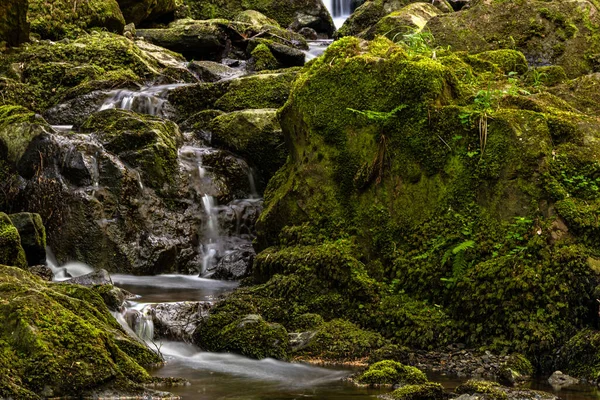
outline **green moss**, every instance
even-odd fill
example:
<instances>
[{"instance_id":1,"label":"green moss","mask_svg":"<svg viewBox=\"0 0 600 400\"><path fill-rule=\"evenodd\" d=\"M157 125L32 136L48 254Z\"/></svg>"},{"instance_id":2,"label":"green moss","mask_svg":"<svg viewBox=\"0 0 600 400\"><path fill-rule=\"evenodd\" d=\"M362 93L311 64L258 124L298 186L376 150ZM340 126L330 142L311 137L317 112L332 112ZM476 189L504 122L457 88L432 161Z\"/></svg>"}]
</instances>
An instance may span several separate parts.
<instances>
[{"instance_id":1,"label":"green moss","mask_svg":"<svg viewBox=\"0 0 600 400\"><path fill-rule=\"evenodd\" d=\"M125 23L122 13L116 0L92 0L81 3L71 0L59 0L49 3L43 0L29 0L28 16L31 26L31 32L39 35L45 39L57 40L66 37L74 37L84 31L88 31L93 28L103 28L116 33L122 33Z\"/></svg>"},{"instance_id":2,"label":"green moss","mask_svg":"<svg viewBox=\"0 0 600 400\"><path fill-rule=\"evenodd\" d=\"M506 361L501 364L498 375L501 382L512 384L529 379L534 374L534 369L530 361L526 357L521 354L516 353L510 355Z\"/></svg>"},{"instance_id":3,"label":"green moss","mask_svg":"<svg viewBox=\"0 0 600 400\"><path fill-rule=\"evenodd\" d=\"M3 395L20 397L19 393L43 393L47 396L58 396L81 395L108 383L119 388L138 393L143 390L139 384L150 380L149 374L136 362L146 360L161 361L152 352L126 335L109 313L100 297L84 287L73 285L59 285L46 283L28 273L9 267L0 267L0 314L5 322L0 330L0 341L3 356L9 361L0 365ZM138 360L125 353L121 347L137 348ZM18 354L18 360L13 356Z\"/></svg>"},{"instance_id":4,"label":"green moss","mask_svg":"<svg viewBox=\"0 0 600 400\"><path fill-rule=\"evenodd\" d=\"M368 369L360 374L356 379L359 383L374 385L391 385L395 384L406 385L412 385L426 383L427 379L426 375L418 369L414 367L404 365L398 362L390 360L383 360L370 365Z\"/></svg>"},{"instance_id":5,"label":"green moss","mask_svg":"<svg viewBox=\"0 0 600 400\"><path fill-rule=\"evenodd\" d=\"M519 74L523 74L527 72L529 68L526 58L521 52L512 50L495 50L479 53L473 56L475 59L490 62L496 66L505 73L516 72Z\"/></svg>"},{"instance_id":6,"label":"green moss","mask_svg":"<svg viewBox=\"0 0 600 400\"><path fill-rule=\"evenodd\" d=\"M485 394L489 398L495 400L503 400L508 398L507 394L504 391L500 390L500 385L495 382L472 380L470 380L458 386L455 390L456 394Z\"/></svg>"},{"instance_id":7,"label":"green moss","mask_svg":"<svg viewBox=\"0 0 600 400\"><path fill-rule=\"evenodd\" d=\"M395 400L440 400L447 397L443 391L443 386L437 383L423 383L425 384L411 385L406 385L396 390L389 394L389 398Z\"/></svg>"},{"instance_id":8,"label":"green moss","mask_svg":"<svg viewBox=\"0 0 600 400\"><path fill-rule=\"evenodd\" d=\"M147 185L156 188L162 188L164 184L172 182L178 169L177 158L177 149L183 140L176 124L167 120L149 116L142 116L130 111L111 109L96 113L89 117L80 127L81 131L94 133L102 142L106 149L117 154L123 159L135 167L139 167L143 179Z\"/></svg>"},{"instance_id":9,"label":"green moss","mask_svg":"<svg viewBox=\"0 0 600 400\"><path fill-rule=\"evenodd\" d=\"M27 262L24 250L21 245L21 239L19 233L7 215L3 213L0 213L0 263L4 265L9 265L23 268L27 268Z\"/></svg>"},{"instance_id":10,"label":"green moss","mask_svg":"<svg viewBox=\"0 0 600 400\"><path fill-rule=\"evenodd\" d=\"M253 61L253 65L254 69L258 71L265 70L275 70L279 68L279 64L277 60L273 55L266 44L261 43L252 50L251 55Z\"/></svg>"}]
</instances>

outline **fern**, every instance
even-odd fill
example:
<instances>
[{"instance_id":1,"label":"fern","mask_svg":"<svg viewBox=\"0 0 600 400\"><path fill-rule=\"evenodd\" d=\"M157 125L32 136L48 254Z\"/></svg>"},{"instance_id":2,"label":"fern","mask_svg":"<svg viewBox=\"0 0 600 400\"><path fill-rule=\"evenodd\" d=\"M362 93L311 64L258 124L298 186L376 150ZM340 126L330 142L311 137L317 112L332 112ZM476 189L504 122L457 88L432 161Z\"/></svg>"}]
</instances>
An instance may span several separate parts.
<instances>
[{"instance_id":1,"label":"fern","mask_svg":"<svg viewBox=\"0 0 600 400\"><path fill-rule=\"evenodd\" d=\"M466 257L466 251L476 246L474 240L467 240L446 251L442 259L442 265L445 265L453 255L452 262L452 276L449 278L441 278L441 281L446 282L448 288L452 288L462 277L468 268L469 264Z\"/></svg>"}]
</instances>

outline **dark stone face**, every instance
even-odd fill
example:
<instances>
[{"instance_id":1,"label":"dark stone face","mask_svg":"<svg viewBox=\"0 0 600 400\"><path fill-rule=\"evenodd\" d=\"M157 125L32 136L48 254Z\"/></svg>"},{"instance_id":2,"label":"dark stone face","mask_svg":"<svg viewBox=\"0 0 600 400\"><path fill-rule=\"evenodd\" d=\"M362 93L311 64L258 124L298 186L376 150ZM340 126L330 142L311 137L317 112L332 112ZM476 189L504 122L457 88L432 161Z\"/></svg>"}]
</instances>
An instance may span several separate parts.
<instances>
[{"instance_id":1,"label":"dark stone face","mask_svg":"<svg viewBox=\"0 0 600 400\"><path fill-rule=\"evenodd\" d=\"M29 26L27 19L28 0L5 0L0 5L0 32L0 42L4 41L10 46L17 46L27 41L29 37Z\"/></svg>"}]
</instances>

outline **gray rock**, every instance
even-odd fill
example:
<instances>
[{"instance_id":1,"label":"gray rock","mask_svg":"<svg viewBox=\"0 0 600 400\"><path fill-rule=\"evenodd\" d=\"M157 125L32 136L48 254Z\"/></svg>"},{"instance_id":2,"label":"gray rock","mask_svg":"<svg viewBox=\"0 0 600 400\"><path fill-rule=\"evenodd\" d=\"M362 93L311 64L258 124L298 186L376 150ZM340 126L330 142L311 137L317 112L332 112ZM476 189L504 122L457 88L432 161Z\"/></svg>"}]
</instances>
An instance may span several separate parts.
<instances>
[{"instance_id":1,"label":"gray rock","mask_svg":"<svg viewBox=\"0 0 600 400\"><path fill-rule=\"evenodd\" d=\"M201 80L205 82L214 82L225 79L229 79L241 75L241 71L213 61L193 61L188 64L188 69L194 73Z\"/></svg>"},{"instance_id":2,"label":"gray rock","mask_svg":"<svg viewBox=\"0 0 600 400\"><path fill-rule=\"evenodd\" d=\"M255 252L250 244L238 249L234 250L222 257L215 266L214 273L210 278L225 280L238 280L243 278L249 276L255 256Z\"/></svg>"},{"instance_id":3,"label":"gray rock","mask_svg":"<svg viewBox=\"0 0 600 400\"><path fill-rule=\"evenodd\" d=\"M560 371L555 371L548 379L548 383L555 388L561 388L570 386L579 383L579 380L575 378L563 373Z\"/></svg>"},{"instance_id":4,"label":"gray rock","mask_svg":"<svg viewBox=\"0 0 600 400\"><path fill-rule=\"evenodd\" d=\"M72 278L64 282L72 284L77 284L89 287L96 285L112 285L113 283L108 272L104 269L100 269L88 274L77 277Z\"/></svg>"},{"instance_id":5,"label":"gray rock","mask_svg":"<svg viewBox=\"0 0 600 400\"><path fill-rule=\"evenodd\" d=\"M315 336L317 332L315 331L305 331L307 332L293 333L289 333L289 342L291 351L295 352L303 349L307 347Z\"/></svg>"},{"instance_id":6,"label":"gray rock","mask_svg":"<svg viewBox=\"0 0 600 400\"><path fill-rule=\"evenodd\" d=\"M30 266L29 270L32 274L36 275L45 281L52 281L53 275L51 268L45 265L35 265L31 267Z\"/></svg>"},{"instance_id":7,"label":"gray rock","mask_svg":"<svg viewBox=\"0 0 600 400\"><path fill-rule=\"evenodd\" d=\"M149 305L150 311L154 325L154 337L183 341L191 341L192 334L204 318L208 317L209 311L213 304L209 302L198 301L194 302L190 301L185 302L163 303Z\"/></svg>"}]
</instances>

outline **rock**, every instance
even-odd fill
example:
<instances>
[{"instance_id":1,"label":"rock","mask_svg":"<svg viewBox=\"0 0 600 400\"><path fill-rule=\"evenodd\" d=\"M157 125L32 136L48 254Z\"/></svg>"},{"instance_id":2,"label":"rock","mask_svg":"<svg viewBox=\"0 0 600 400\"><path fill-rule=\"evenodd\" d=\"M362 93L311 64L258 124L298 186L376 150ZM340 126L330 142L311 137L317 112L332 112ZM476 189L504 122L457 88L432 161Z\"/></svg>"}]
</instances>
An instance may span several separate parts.
<instances>
[{"instance_id":1,"label":"rock","mask_svg":"<svg viewBox=\"0 0 600 400\"><path fill-rule=\"evenodd\" d=\"M10 46L17 46L29 40L29 26L27 19L28 0L6 0L0 6L0 30L0 42L5 42Z\"/></svg>"},{"instance_id":2,"label":"rock","mask_svg":"<svg viewBox=\"0 0 600 400\"><path fill-rule=\"evenodd\" d=\"M187 58L218 61L222 59L226 50L227 40L227 36L216 22L206 21L183 20L171 24L167 29L137 29L136 36L157 45L182 54Z\"/></svg>"},{"instance_id":3,"label":"rock","mask_svg":"<svg viewBox=\"0 0 600 400\"><path fill-rule=\"evenodd\" d=\"M79 96L61 103L49 109L44 113L44 117L50 124L57 125L81 125L89 116L100 108L106 99L107 96L105 92L101 91L95 91L90 93Z\"/></svg>"},{"instance_id":4,"label":"rock","mask_svg":"<svg viewBox=\"0 0 600 400\"><path fill-rule=\"evenodd\" d=\"M67 37L73 37L84 31L88 31L93 28L104 28L111 32L122 34L125 25L125 21L116 0L91 0L80 3L75 0L58 0L50 3L45 0L29 0L28 19L31 25L31 32L39 35L44 39L58 40Z\"/></svg>"},{"instance_id":5,"label":"rock","mask_svg":"<svg viewBox=\"0 0 600 400\"><path fill-rule=\"evenodd\" d=\"M582 76L573 80L569 81L548 90L552 93L566 101L573 107L583 113L590 114L594 114L600 112L600 97L599 93L600 85L600 74L599 72Z\"/></svg>"},{"instance_id":6,"label":"rock","mask_svg":"<svg viewBox=\"0 0 600 400\"><path fill-rule=\"evenodd\" d=\"M222 146L247 159L254 167L263 181L267 182L284 163L287 156L275 109L255 109L249 110L237 111L217 117L209 124L209 129L212 133L212 143L217 146Z\"/></svg>"},{"instance_id":7,"label":"rock","mask_svg":"<svg viewBox=\"0 0 600 400\"><path fill-rule=\"evenodd\" d=\"M30 273L39 277L43 280L48 282L52 281L54 275L51 268L46 265L34 265L36 266L32 266L28 269Z\"/></svg>"},{"instance_id":8,"label":"rock","mask_svg":"<svg viewBox=\"0 0 600 400\"><path fill-rule=\"evenodd\" d=\"M579 383L579 380L561 372L562 371L554 371L548 379L548 383L554 388L558 388L567 387Z\"/></svg>"},{"instance_id":9,"label":"rock","mask_svg":"<svg viewBox=\"0 0 600 400\"><path fill-rule=\"evenodd\" d=\"M403 35L417 33L423 29L429 20L438 15L443 14L440 10L432 5L427 3L412 3L396 11L391 13L382 18L374 25L365 31L358 34L358 36L369 40L373 40L376 36L381 35L385 36L392 40L402 39Z\"/></svg>"},{"instance_id":10,"label":"rock","mask_svg":"<svg viewBox=\"0 0 600 400\"><path fill-rule=\"evenodd\" d=\"M249 66L252 70L257 71L276 70L280 68L280 64L274 56L268 46L263 43L254 46L250 54Z\"/></svg>"},{"instance_id":11,"label":"rock","mask_svg":"<svg viewBox=\"0 0 600 400\"><path fill-rule=\"evenodd\" d=\"M203 319L207 317L212 304L208 302L188 302L161 303L149 305L150 311L154 325L155 338L162 338L171 340L184 341L189 342L194 332Z\"/></svg>"},{"instance_id":12,"label":"rock","mask_svg":"<svg viewBox=\"0 0 600 400\"><path fill-rule=\"evenodd\" d=\"M0 153L4 159L14 166L19 167L22 157L32 142L48 133L50 128L44 119L32 112L22 107L18 106L5 105L0 107Z\"/></svg>"},{"instance_id":13,"label":"rock","mask_svg":"<svg viewBox=\"0 0 600 400\"><path fill-rule=\"evenodd\" d=\"M112 317L101 298L92 291L84 287L43 282L29 273L15 268L0 266L0 313L3 317L3 322L0 326L0 335L2 346L0 368L0 385L3 397L16 398L38 398L43 391L48 396L68 397L73 396L90 396L97 389L124 389L122 395L142 395L144 390L141 384L151 382L151 377L142 366L160 362L160 358L141 343L129 337Z\"/></svg>"},{"instance_id":14,"label":"rock","mask_svg":"<svg viewBox=\"0 0 600 400\"><path fill-rule=\"evenodd\" d=\"M446 14L430 20L427 26L435 38L436 44L440 46L451 46L454 51L467 51L473 53L478 53L487 50L504 49L515 49L521 51L531 66L559 65L563 67L567 75L572 78L589 73L596 68L594 58L587 55L599 40L589 29L598 26L600 14L591 1L569 2L558 1L554 2L533 1L520 4L515 3L501 5L493 2L482 2L462 12ZM508 26L503 21L511 21Z\"/></svg>"},{"instance_id":15,"label":"rock","mask_svg":"<svg viewBox=\"0 0 600 400\"><path fill-rule=\"evenodd\" d=\"M250 314L238 318L223 326L212 323L210 318L199 325L193 335L194 343L208 351L224 351L237 353L252 358L261 359L269 357L279 359L287 359L289 340L287 332L283 326L279 324L268 323L260 315Z\"/></svg>"},{"instance_id":16,"label":"rock","mask_svg":"<svg viewBox=\"0 0 600 400\"><path fill-rule=\"evenodd\" d=\"M182 136L177 126L172 122L149 116L142 116L130 111L115 109L108 109L91 115L79 128L84 132L94 133L106 149L116 154L131 165L140 168L140 173L145 184L152 187L161 188L165 183L173 182L174 176L178 169L177 160L177 148L182 142Z\"/></svg>"},{"instance_id":17,"label":"rock","mask_svg":"<svg viewBox=\"0 0 600 400\"><path fill-rule=\"evenodd\" d=\"M303 66L305 62L305 54L304 52L293 47L263 39L251 39L248 44L247 52L256 58L257 56L255 53L256 49L262 44L266 45L270 52L277 62L277 63L268 68L256 68L257 70L266 69L276 69L277 66L287 68L285 67Z\"/></svg>"},{"instance_id":18,"label":"rock","mask_svg":"<svg viewBox=\"0 0 600 400\"><path fill-rule=\"evenodd\" d=\"M307 27L303 27L297 32L300 34L308 40L316 40L318 39L318 35L316 31L314 29Z\"/></svg>"},{"instance_id":19,"label":"rock","mask_svg":"<svg viewBox=\"0 0 600 400\"><path fill-rule=\"evenodd\" d=\"M72 278L66 281L66 283L82 285L82 286L91 287L97 285L112 285L113 283L108 272L104 269L100 269L85 275L80 276Z\"/></svg>"},{"instance_id":20,"label":"rock","mask_svg":"<svg viewBox=\"0 0 600 400\"><path fill-rule=\"evenodd\" d=\"M26 256L27 262L29 266L42 265L46 265L46 232L41 218L39 214L25 213L20 213L16 214L11 214L8 216L19 233L22 246Z\"/></svg>"},{"instance_id":21,"label":"rock","mask_svg":"<svg viewBox=\"0 0 600 400\"><path fill-rule=\"evenodd\" d=\"M331 36L335 29L333 22L329 13L321 0L306 0L291 2L279 0L268 2L264 2L252 0L248 1L234 0L223 3L216 0L186 0L184 1L190 8L193 19L205 19L216 18L233 19L243 11L252 10L262 13L267 17L276 21L283 27L290 27L296 31L306 26L315 29L316 31L325 35ZM252 15L246 15L241 18L245 21L255 19ZM261 17L261 22L264 21Z\"/></svg>"},{"instance_id":22,"label":"rock","mask_svg":"<svg viewBox=\"0 0 600 400\"><path fill-rule=\"evenodd\" d=\"M422 2L410 0L368 0L355 10L349 18L344 23L336 33L337 38L348 36L360 36L362 37L373 36L376 24L381 23L378 32L383 30L386 25L391 24L390 28L398 27L404 21L410 20L410 26L417 26L422 24L422 19L430 18L433 13L431 7L423 6ZM446 0L442 0L431 3L440 11L444 13L453 10ZM400 11L410 3L416 3L420 5L411 6L400 15L398 19L388 14ZM389 18L385 21L379 21L387 15ZM367 32L372 29L373 30L371 34L367 36ZM410 15L414 15L415 21Z\"/></svg>"},{"instance_id":23,"label":"rock","mask_svg":"<svg viewBox=\"0 0 600 400\"><path fill-rule=\"evenodd\" d=\"M126 24L133 23L137 26L144 22L152 22L161 19L173 19L177 5L175 0L144 0L140 1L136 0L117 0L124 17Z\"/></svg>"},{"instance_id":24,"label":"rock","mask_svg":"<svg viewBox=\"0 0 600 400\"><path fill-rule=\"evenodd\" d=\"M316 333L315 331L306 331L308 332L293 333L289 333L289 337L290 351L295 352L301 350L307 347L310 343L314 337Z\"/></svg>"},{"instance_id":25,"label":"rock","mask_svg":"<svg viewBox=\"0 0 600 400\"><path fill-rule=\"evenodd\" d=\"M279 27L279 23L275 20L266 16L263 14L255 10L244 10L239 13L234 17L234 21L245 23L255 26L261 26L269 25Z\"/></svg>"},{"instance_id":26,"label":"rock","mask_svg":"<svg viewBox=\"0 0 600 400\"><path fill-rule=\"evenodd\" d=\"M116 312L121 312L125 300L136 297L123 289L114 286L106 280L104 280L105 284L104 283L100 283L96 285L93 285L92 289L101 296L109 310ZM71 279L66 283L73 283ZM104 269L99 271L105 271ZM110 277L107 279L110 280ZM102 280L98 281L101 282Z\"/></svg>"},{"instance_id":27,"label":"rock","mask_svg":"<svg viewBox=\"0 0 600 400\"><path fill-rule=\"evenodd\" d=\"M427 383L404 386L390 393L380 396L384 399L395 400L441 400L445 398L445 395L443 390L443 386L437 383Z\"/></svg>"},{"instance_id":28,"label":"rock","mask_svg":"<svg viewBox=\"0 0 600 400\"><path fill-rule=\"evenodd\" d=\"M462 395L457 398L463 398L466 400L477 398L490 400L501 399L515 400L519 399L532 400L556 400L559 398L553 394L540 391L525 389L503 387L495 382L474 380L470 380L458 386L455 390L456 393Z\"/></svg>"},{"instance_id":29,"label":"rock","mask_svg":"<svg viewBox=\"0 0 600 400\"><path fill-rule=\"evenodd\" d=\"M199 79L204 82L215 82L226 79L230 79L242 74L242 72L236 69L227 66L223 64L212 61L192 61L187 66L189 70L196 74Z\"/></svg>"},{"instance_id":30,"label":"rock","mask_svg":"<svg viewBox=\"0 0 600 400\"><path fill-rule=\"evenodd\" d=\"M212 279L228 280L239 280L250 275L253 261L256 254L255 253L251 245L242 246L238 249L232 250L228 252L219 260L214 269L214 272L211 276ZM210 269L209 272L213 272Z\"/></svg>"},{"instance_id":31,"label":"rock","mask_svg":"<svg viewBox=\"0 0 600 400\"><path fill-rule=\"evenodd\" d=\"M8 265L23 268L27 268L27 262L25 252L21 245L21 240L17 228L13 225L11 220L8 215L0 212L0 265Z\"/></svg>"},{"instance_id":32,"label":"rock","mask_svg":"<svg viewBox=\"0 0 600 400\"><path fill-rule=\"evenodd\" d=\"M426 375L421 371L415 367L404 365L396 361L390 360L382 360L371 365L352 380L358 383L371 386L390 385L398 384L401 386L423 384L428 381Z\"/></svg>"},{"instance_id":33,"label":"rock","mask_svg":"<svg viewBox=\"0 0 600 400\"><path fill-rule=\"evenodd\" d=\"M498 375L498 380L502 383L510 385L514 385L529 380L533 374L534 370L529 360L520 354L513 354L508 356L505 362L500 367Z\"/></svg>"}]
</instances>

